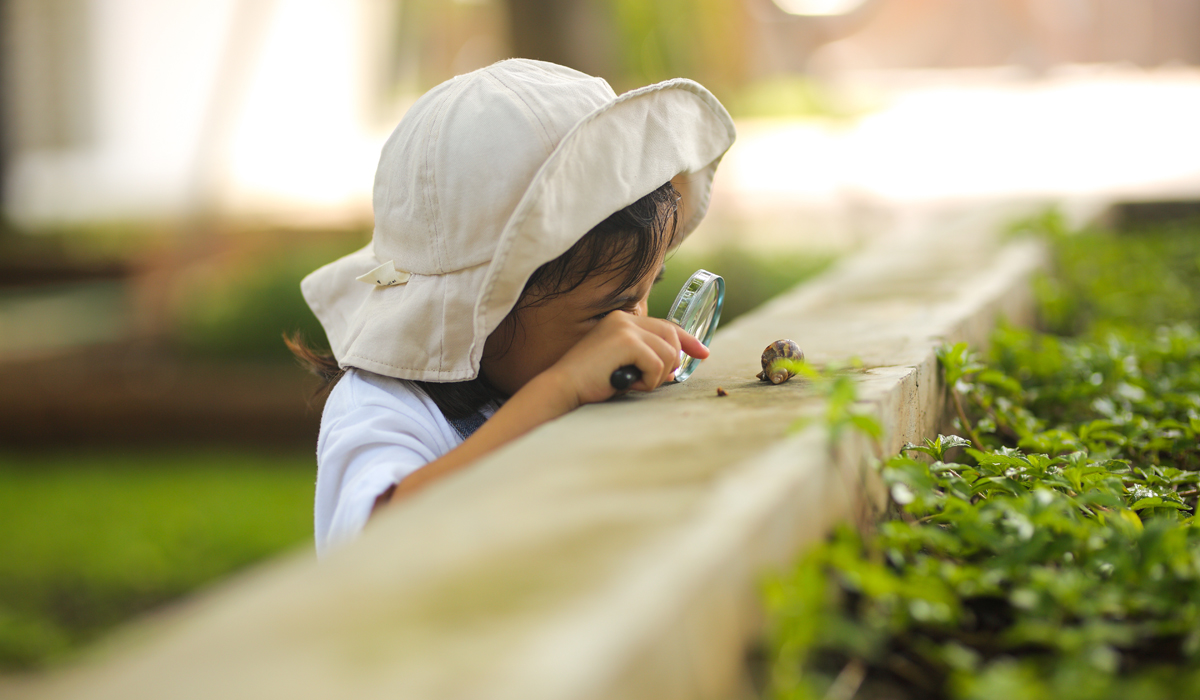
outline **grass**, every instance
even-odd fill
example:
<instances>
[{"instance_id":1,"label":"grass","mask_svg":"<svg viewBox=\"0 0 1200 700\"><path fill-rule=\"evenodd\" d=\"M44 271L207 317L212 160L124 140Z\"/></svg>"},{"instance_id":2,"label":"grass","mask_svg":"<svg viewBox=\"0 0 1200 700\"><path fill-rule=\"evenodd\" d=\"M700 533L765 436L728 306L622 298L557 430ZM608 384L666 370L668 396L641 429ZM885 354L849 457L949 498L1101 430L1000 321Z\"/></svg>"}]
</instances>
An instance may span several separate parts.
<instances>
[{"instance_id":1,"label":"grass","mask_svg":"<svg viewBox=\"0 0 1200 700\"><path fill-rule=\"evenodd\" d=\"M311 509L315 464L312 456L214 452L0 454L0 578L0 670L37 669L58 662L123 621L212 582L281 550L303 545L312 535Z\"/></svg>"}]
</instances>

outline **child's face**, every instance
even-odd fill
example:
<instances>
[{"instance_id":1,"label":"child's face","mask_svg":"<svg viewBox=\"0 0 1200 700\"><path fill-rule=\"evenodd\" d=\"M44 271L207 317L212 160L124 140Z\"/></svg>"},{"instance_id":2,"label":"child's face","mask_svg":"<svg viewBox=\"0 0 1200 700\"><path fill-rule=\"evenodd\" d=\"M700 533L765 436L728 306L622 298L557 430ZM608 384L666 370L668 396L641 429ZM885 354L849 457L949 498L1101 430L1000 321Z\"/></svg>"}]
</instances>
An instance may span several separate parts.
<instances>
[{"instance_id":1,"label":"child's face","mask_svg":"<svg viewBox=\"0 0 1200 700\"><path fill-rule=\"evenodd\" d=\"M552 366L608 313L622 311L641 316L647 315L647 300L652 286L662 276L664 252L655 266L632 287L617 293L622 281L619 275L592 275L573 290L520 309L516 315L516 323L507 321L487 339L481 363L482 373L494 386L510 396L539 374Z\"/></svg>"}]
</instances>

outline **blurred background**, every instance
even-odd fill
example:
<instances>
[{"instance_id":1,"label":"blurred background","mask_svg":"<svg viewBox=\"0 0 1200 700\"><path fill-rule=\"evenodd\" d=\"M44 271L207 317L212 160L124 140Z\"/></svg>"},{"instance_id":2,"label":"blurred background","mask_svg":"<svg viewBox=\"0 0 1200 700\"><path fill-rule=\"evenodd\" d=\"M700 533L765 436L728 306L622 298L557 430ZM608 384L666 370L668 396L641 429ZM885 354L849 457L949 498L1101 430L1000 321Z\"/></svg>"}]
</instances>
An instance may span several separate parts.
<instances>
[{"instance_id":1,"label":"blurred background","mask_svg":"<svg viewBox=\"0 0 1200 700\"><path fill-rule=\"evenodd\" d=\"M1200 0L170 0L3 0L0 29L0 532L0 676L59 664L112 627L280 550L310 547L314 448L320 408L316 384L295 366L279 337L298 330L318 345L325 339L297 291L302 275L370 240L370 191L379 147L419 94L450 77L514 55L558 62L606 78L618 92L680 75L706 85L733 113L741 135L718 174L710 216L674 260L653 302L661 312L692 269L707 266L730 281L726 322L878 236L903 235L939 211L1027 199L1081 208L1118 200L1196 200L1200 185Z\"/></svg>"}]
</instances>

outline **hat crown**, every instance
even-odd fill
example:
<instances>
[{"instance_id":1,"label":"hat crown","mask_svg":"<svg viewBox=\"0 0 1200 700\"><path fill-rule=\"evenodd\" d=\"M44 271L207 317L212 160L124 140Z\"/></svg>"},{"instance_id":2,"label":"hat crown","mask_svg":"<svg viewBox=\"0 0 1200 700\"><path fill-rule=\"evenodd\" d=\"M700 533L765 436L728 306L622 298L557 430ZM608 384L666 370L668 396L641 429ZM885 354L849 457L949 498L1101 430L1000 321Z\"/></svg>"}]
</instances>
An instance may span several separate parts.
<instances>
[{"instance_id":1,"label":"hat crown","mask_svg":"<svg viewBox=\"0 0 1200 700\"><path fill-rule=\"evenodd\" d=\"M503 228L540 168L566 134L585 117L617 96L605 81L562 66L525 59L511 59L452 79L425 94L410 108L383 147L375 179L373 205L375 218L374 247L377 260L394 260L396 267L416 274L436 275L481 265L492 259Z\"/></svg>"},{"instance_id":2,"label":"hat crown","mask_svg":"<svg viewBox=\"0 0 1200 700\"><path fill-rule=\"evenodd\" d=\"M338 364L402 379L450 382L478 377L486 340L519 301L529 276L542 264L557 257L608 216L671 180L681 194L676 243L693 230L706 211L715 168L737 135L728 114L711 93L688 79L673 79L616 95L604 81L558 65L512 59L448 81L417 101L386 142L376 176L374 197L376 225L372 244L312 272L301 284L303 295L325 329Z\"/></svg>"}]
</instances>

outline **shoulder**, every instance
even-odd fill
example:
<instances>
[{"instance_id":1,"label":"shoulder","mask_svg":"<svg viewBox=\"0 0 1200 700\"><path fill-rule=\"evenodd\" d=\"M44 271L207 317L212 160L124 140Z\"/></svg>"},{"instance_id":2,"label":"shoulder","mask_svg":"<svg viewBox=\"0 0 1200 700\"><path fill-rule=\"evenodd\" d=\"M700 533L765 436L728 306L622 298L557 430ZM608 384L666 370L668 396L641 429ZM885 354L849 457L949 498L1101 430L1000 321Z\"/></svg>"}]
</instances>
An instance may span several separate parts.
<instances>
[{"instance_id":1,"label":"shoulder","mask_svg":"<svg viewBox=\"0 0 1200 700\"><path fill-rule=\"evenodd\" d=\"M420 413L430 413L440 415L440 412L428 397L410 382L351 368L343 376L334 387L329 396L326 406L338 410L348 410L358 407L371 406Z\"/></svg>"},{"instance_id":2,"label":"shoulder","mask_svg":"<svg viewBox=\"0 0 1200 700\"><path fill-rule=\"evenodd\" d=\"M363 445L379 445L400 444L425 452L430 460L439 456L461 443L461 438L433 401L423 392L408 381L387 377L361 370L350 369L333 389L323 410L318 445L319 456L338 446L353 450Z\"/></svg>"},{"instance_id":3,"label":"shoulder","mask_svg":"<svg viewBox=\"0 0 1200 700\"><path fill-rule=\"evenodd\" d=\"M452 436L457 435L440 410L426 394L408 381L387 377L362 370L350 369L333 388L326 402L322 416L322 431L345 424L355 424L371 419L388 421L404 420L413 421L431 431Z\"/></svg>"},{"instance_id":4,"label":"shoulder","mask_svg":"<svg viewBox=\"0 0 1200 700\"><path fill-rule=\"evenodd\" d=\"M323 412L317 447L316 539L319 554L334 542L350 538L364 526L377 496L415 470L447 453L461 442L461 438L429 398L409 382L358 370L348 370L331 392Z\"/></svg>"}]
</instances>

